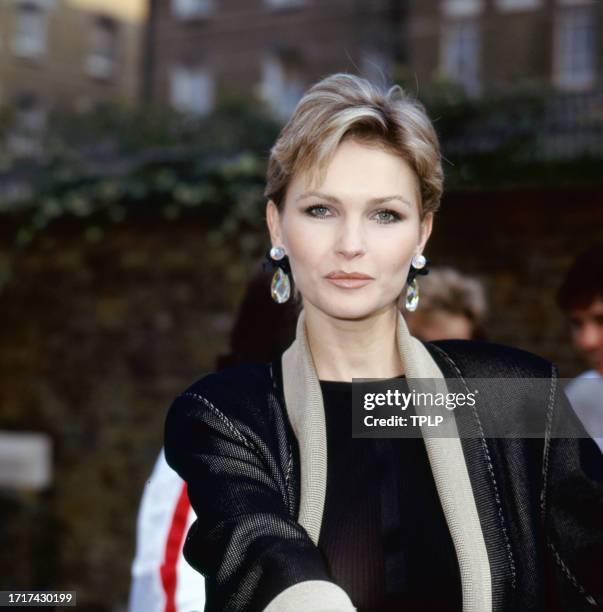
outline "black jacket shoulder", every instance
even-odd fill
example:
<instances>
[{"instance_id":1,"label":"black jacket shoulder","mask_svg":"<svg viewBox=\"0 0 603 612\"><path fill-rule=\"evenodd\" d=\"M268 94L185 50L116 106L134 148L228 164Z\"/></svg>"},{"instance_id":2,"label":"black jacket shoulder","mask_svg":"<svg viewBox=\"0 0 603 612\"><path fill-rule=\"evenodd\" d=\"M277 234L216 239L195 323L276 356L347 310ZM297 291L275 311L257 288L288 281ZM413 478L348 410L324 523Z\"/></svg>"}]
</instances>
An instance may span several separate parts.
<instances>
[{"instance_id":1,"label":"black jacket shoulder","mask_svg":"<svg viewBox=\"0 0 603 612\"><path fill-rule=\"evenodd\" d=\"M249 362L232 365L208 373L191 384L183 393L198 393L203 395L226 394L230 393L239 394L243 391L248 392L264 388L270 381L269 363Z\"/></svg>"},{"instance_id":2,"label":"black jacket shoulder","mask_svg":"<svg viewBox=\"0 0 603 612\"><path fill-rule=\"evenodd\" d=\"M181 392L172 406L191 404L183 400L188 398L196 404L207 407L214 406L223 414L234 421L257 428L258 424L265 420L269 413L268 405L270 393L276 391L271 363L252 362L228 366L222 369L209 373L195 381Z\"/></svg>"},{"instance_id":3,"label":"black jacket shoulder","mask_svg":"<svg viewBox=\"0 0 603 612\"><path fill-rule=\"evenodd\" d=\"M444 364L447 370L456 366L464 376L479 378L549 378L556 372L556 366L548 360L528 351L518 348L492 342L468 340L439 340L425 343L426 347L430 352L440 367Z\"/></svg>"},{"instance_id":4,"label":"black jacket shoulder","mask_svg":"<svg viewBox=\"0 0 603 612\"><path fill-rule=\"evenodd\" d=\"M482 341L450 340L441 340L424 344L445 376L450 390L460 393L475 393L476 403L472 410L465 409L457 412L457 423L463 436L482 436L494 438L514 438L531 437L544 439L555 405L559 400L559 386L557 382L557 370L553 363L528 351L500 344ZM508 382L500 383L505 378Z\"/></svg>"}]
</instances>

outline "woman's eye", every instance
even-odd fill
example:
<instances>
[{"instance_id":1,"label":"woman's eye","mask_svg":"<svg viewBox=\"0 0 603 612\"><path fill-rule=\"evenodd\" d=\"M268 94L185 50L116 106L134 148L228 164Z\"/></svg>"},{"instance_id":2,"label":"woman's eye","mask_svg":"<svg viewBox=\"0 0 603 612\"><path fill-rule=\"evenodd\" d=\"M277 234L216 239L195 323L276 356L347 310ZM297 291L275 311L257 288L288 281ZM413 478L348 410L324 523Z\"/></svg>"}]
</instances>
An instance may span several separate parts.
<instances>
[{"instance_id":1,"label":"woman's eye","mask_svg":"<svg viewBox=\"0 0 603 612\"><path fill-rule=\"evenodd\" d=\"M378 222L387 224L395 222L401 219L400 214L395 211L391 210L382 210L377 212Z\"/></svg>"},{"instance_id":2,"label":"woman's eye","mask_svg":"<svg viewBox=\"0 0 603 612\"><path fill-rule=\"evenodd\" d=\"M383 224L389 224L400 220L401 216L398 212L388 209L377 211L376 216L377 222ZM312 217L319 218L325 218L329 216L329 207L322 205L314 205L305 209L305 213Z\"/></svg>"},{"instance_id":3,"label":"woman's eye","mask_svg":"<svg viewBox=\"0 0 603 612\"><path fill-rule=\"evenodd\" d=\"M326 215L324 214L315 214L315 211L318 210L328 211L328 207L321 205L313 205L304 210L306 211L305 212L311 216L316 217L323 217Z\"/></svg>"}]
</instances>

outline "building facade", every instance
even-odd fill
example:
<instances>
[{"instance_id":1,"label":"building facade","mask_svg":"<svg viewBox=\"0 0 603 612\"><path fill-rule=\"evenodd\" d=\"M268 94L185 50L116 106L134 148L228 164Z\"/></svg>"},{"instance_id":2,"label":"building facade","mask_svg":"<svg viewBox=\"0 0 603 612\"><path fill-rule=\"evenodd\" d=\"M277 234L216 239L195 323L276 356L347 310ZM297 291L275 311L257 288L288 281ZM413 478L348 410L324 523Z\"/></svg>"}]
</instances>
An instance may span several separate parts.
<instances>
[{"instance_id":1,"label":"building facade","mask_svg":"<svg viewBox=\"0 0 603 612\"><path fill-rule=\"evenodd\" d=\"M15 109L19 126L26 131L35 131L43 128L50 110L58 106L85 110L100 101L136 102L140 96L141 43L144 32L145 0L130 0L120 3L115 0L0 0L0 106Z\"/></svg>"},{"instance_id":2,"label":"building facade","mask_svg":"<svg viewBox=\"0 0 603 612\"><path fill-rule=\"evenodd\" d=\"M307 0L153 0L150 12L146 83L149 97L161 104L167 104L184 111L201 114L211 110L220 96L232 93L256 95L266 100L279 118L287 117L309 83L331 72L345 70L362 73L372 78L389 77L393 62L401 52L402 15L397 2L353 2L349 0L332 0L328 2Z\"/></svg>"},{"instance_id":3,"label":"building facade","mask_svg":"<svg viewBox=\"0 0 603 612\"><path fill-rule=\"evenodd\" d=\"M407 27L408 46L411 51L409 66L421 81L445 78L460 84L471 94L479 94L485 90L495 88L500 89L520 86L552 88L561 91L589 91L601 85L603 66L600 59L603 55L603 41L601 35L603 20L603 3L592 0L412 0Z\"/></svg>"},{"instance_id":4,"label":"building facade","mask_svg":"<svg viewBox=\"0 0 603 612\"><path fill-rule=\"evenodd\" d=\"M443 79L461 85L469 95L479 95L489 88L505 88L527 85L573 91L590 91L601 84L603 3L592 0L366 0L329 0L151 0L145 75L146 93L152 100L190 113L203 114L212 109L220 96L231 91L256 94L265 99L280 118L287 118L306 86L328 73L343 70L359 73L377 80L403 73L420 87Z\"/></svg>"}]
</instances>

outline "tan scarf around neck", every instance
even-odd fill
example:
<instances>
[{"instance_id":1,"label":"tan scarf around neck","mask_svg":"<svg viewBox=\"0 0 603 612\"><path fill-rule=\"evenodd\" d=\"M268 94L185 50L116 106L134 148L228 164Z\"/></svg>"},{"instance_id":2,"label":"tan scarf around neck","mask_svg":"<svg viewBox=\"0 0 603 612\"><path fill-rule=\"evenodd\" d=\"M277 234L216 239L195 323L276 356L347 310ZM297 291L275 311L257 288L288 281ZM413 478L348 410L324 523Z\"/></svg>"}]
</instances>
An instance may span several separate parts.
<instances>
[{"instance_id":1,"label":"tan scarf around neck","mask_svg":"<svg viewBox=\"0 0 603 612\"><path fill-rule=\"evenodd\" d=\"M490 567L485 543L460 440L456 432L456 424L452 412L445 424L448 437L434 437L424 434L424 441L439 496L458 558L462 584L463 612L491 612L492 604ZM299 444L301 468L301 497L298 521L307 531L313 542L317 545L321 527L326 491L327 467L327 447L325 417L321 390L309 345L305 321L305 310L298 315L295 340L282 356L283 385L287 412ZM419 379L437 380L439 385L445 385L443 374L423 344L410 335L404 317L397 311L397 339L400 357L408 380Z\"/></svg>"}]
</instances>

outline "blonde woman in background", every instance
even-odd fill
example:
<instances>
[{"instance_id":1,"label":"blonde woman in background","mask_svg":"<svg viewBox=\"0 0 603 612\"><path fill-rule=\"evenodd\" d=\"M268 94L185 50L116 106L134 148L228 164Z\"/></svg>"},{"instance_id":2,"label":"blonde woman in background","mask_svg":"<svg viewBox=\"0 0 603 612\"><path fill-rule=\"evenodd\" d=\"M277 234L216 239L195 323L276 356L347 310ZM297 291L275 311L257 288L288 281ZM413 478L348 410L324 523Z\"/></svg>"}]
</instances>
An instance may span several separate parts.
<instances>
[{"instance_id":1,"label":"blonde woman in background","mask_svg":"<svg viewBox=\"0 0 603 612\"><path fill-rule=\"evenodd\" d=\"M425 341L444 339L485 339L483 324L486 315L487 307L484 287L479 280L465 275L450 267L432 268L427 276L423 276L418 280L421 308L414 311L405 311L404 314L410 331L413 336ZM402 303L399 307L404 308Z\"/></svg>"}]
</instances>

